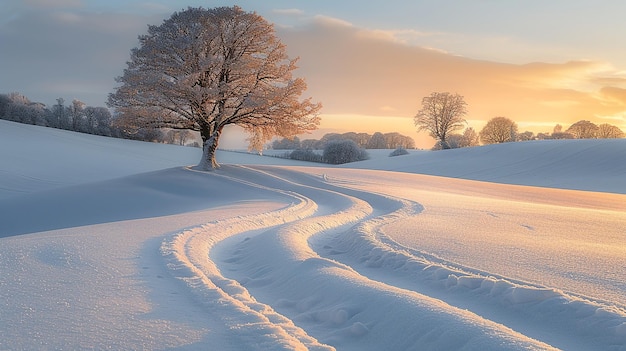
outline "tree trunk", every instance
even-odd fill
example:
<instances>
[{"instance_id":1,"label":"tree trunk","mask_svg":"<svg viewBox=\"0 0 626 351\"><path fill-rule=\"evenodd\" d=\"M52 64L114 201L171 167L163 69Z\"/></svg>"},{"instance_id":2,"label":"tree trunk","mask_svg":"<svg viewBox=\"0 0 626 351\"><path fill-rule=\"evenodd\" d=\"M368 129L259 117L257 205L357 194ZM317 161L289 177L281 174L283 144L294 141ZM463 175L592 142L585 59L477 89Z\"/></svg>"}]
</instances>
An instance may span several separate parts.
<instances>
[{"instance_id":1,"label":"tree trunk","mask_svg":"<svg viewBox=\"0 0 626 351\"><path fill-rule=\"evenodd\" d=\"M441 137L443 138L440 138L441 149L444 150L450 149L450 147L445 137Z\"/></svg>"},{"instance_id":2,"label":"tree trunk","mask_svg":"<svg viewBox=\"0 0 626 351\"><path fill-rule=\"evenodd\" d=\"M203 154L198 167L201 170L209 171L210 170L218 169L220 166L217 162L215 157L215 153L218 147L219 137L221 133L221 129L219 129L214 132L207 138L202 138L205 140L203 144Z\"/></svg>"}]
</instances>

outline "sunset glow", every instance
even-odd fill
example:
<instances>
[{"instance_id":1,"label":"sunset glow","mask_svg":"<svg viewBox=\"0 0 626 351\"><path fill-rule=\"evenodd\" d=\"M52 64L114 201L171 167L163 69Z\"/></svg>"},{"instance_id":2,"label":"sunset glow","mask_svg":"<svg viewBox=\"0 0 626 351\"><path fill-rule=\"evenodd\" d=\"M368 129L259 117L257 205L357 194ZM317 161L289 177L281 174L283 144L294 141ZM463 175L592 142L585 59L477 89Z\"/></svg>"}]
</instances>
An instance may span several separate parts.
<instances>
[{"instance_id":1,"label":"sunset glow","mask_svg":"<svg viewBox=\"0 0 626 351\"><path fill-rule=\"evenodd\" d=\"M248 350L375 351L436 350L459 351L626 351L626 52L620 39L626 31L625 0L430 0L340 1L281 0L0 0L0 350Z\"/></svg>"},{"instance_id":2,"label":"sunset glow","mask_svg":"<svg viewBox=\"0 0 626 351\"><path fill-rule=\"evenodd\" d=\"M597 3L589 1L511 4L496 4L486 1L467 3L449 0L432 4L410 4L400 1L364 5L350 0L339 5L310 3L305 1L276 1L266 5L251 1L236 2L246 10L257 12L272 22L292 57L300 57L297 73L309 83L306 95L324 104L319 132L397 132L414 137L418 147L428 148L435 142L424 133L417 134L412 118L420 108L421 99L433 92L445 91L462 95L468 103L468 126L480 131L488 119L503 115L518 123L521 131L550 132L557 123L565 128L579 120L613 124L626 131L626 56L608 36L613 32L623 32L625 24L616 14L625 12L624 3L616 1ZM131 48L135 47L137 36L144 33L148 24L157 24L182 6L177 1L159 1L150 5L137 1L114 1L96 5L86 1L11 1L0 17L0 39L3 43L0 93L19 92L36 101L51 105L59 96L68 101L78 99L90 105L103 106L125 64ZM228 1L194 1L184 5L209 7L234 5Z\"/></svg>"}]
</instances>

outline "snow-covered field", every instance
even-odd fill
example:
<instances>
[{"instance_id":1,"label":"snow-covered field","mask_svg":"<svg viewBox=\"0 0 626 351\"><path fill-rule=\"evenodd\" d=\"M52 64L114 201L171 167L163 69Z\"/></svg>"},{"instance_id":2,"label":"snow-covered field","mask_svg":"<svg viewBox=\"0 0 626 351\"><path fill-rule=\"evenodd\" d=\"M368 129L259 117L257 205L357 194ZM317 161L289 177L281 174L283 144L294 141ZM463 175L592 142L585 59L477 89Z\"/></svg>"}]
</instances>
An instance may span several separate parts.
<instances>
[{"instance_id":1,"label":"snow-covered field","mask_svg":"<svg viewBox=\"0 0 626 351\"><path fill-rule=\"evenodd\" d=\"M370 152L372 159L336 168L240 153L218 152L221 170L205 173L186 168L200 158L199 149L116 140L0 121L0 350L116 349L265 350L626 350L626 140L549 141L521 143L439 152L422 152L391 158L386 153Z\"/></svg>"}]
</instances>

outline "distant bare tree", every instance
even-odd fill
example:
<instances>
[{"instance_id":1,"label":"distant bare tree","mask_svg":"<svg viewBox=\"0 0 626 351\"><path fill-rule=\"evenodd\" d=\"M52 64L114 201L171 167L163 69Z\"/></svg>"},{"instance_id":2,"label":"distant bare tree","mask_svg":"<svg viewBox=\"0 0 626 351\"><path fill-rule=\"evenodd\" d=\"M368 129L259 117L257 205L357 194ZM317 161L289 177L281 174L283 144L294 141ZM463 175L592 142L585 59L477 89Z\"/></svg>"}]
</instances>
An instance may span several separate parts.
<instances>
[{"instance_id":1,"label":"distant bare tree","mask_svg":"<svg viewBox=\"0 0 626 351\"><path fill-rule=\"evenodd\" d=\"M367 149L384 149L388 147L386 147L386 143L385 136L380 132L375 132L372 136L368 142L366 146Z\"/></svg>"},{"instance_id":2,"label":"distant bare tree","mask_svg":"<svg viewBox=\"0 0 626 351\"><path fill-rule=\"evenodd\" d=\"M56 128L65 129L69 129L71 124L70 123L67 110L64 104L64 98L56 98L57 103L53 107L52 120L51 126Z\"/></svg>"},{"instance_id":3,"label":"distant bare tree","mask_svg":"<svg viewBox=\"0 0 626 351\"><path fill-rule=\"evenodd\" d=\"M306 140L302 140L300 144L300 148L305 149L314 149L318 148L319 140L315 139L304 139Z\"/></svg>"},{"instance_id":4,"label":"distant bare tree","mask_svg":"<svg viewBox=\"0 0 626 351\"><path fill-rule=\"evenodd\" d=\"M77 99L74 99L71 104L68 108L69 117L71 121L71 130L79 132L87 132L87 125L85 116L84 111L86 104L81 101Z\"/></svg>"},{"instance_id":5,"label":"distant bare tree","mask_svg":"<svg viewBox=\"0 0 626 351\"><path fill-rule=\"evenodd\" d=\"M364 133L362 132L356 134L356 139L355 141L359 147L364 148L365 148L367 144L371 137L368 133Z\"/></svg>"},{"instance_id":6,"label":"distant bare tree","mask_svg":"<svg viewBox=\"0 0 626 351\"><path fill-rule=\"evenodd\" d=\"M88 132L99 135L107 136L111 136L111 121L112 117L110 112L107 108L103 107L91 107L89 106L85 108L84 113L86 117L88 128Z\"/></svg>"},{"instance_id":7,"label":"distant bare tree","mask_svg":"<svg viewBox=\"0 0 626 351\"><path fill-rule=\"evenodd\" d=\"M535 138L535 136L533 132L529 131L524 131L526 132L520 133L517 136L517 141L527 141L534 140Z\"/></svg>"},{"instance_id":8,"label":"distant bare tree","mask_svg":"<svg viewBox=\"0 0 626 351\"><path fill-rule=\"evenodd\" d=\"M405 136L399 133L395 132L385 133L384 136L386 144L385 148L389 149L404 148L415 149L415 142L413 138Z\"/></svg>"},{"instance_id":9,"label":"distant bare tree","mask_svg":"<svg viewBox=\"0 0 626 351\"><path fill-rule=\"evenodd\" d=\"M186 142L191 135L191 132L188 130L169 130L165 136L165 140L167 143L172 144L184 146Z\"/></svg>"},{"instance_id":10,"label":"distant bare tree","mask_svg":"<svg viewBox=\"0 0 626 351\"><path fill-rule=\"evenodd\" d=\"M429 96L422 98L422 107L414 118L415 125L418 126L418 132L423 131L428 131L431 136L440 142L441 147L448 150L447 136L454 131L462 128L466 122L463 117L467 112L467 105L462 95L457 94L453 94L446 92L434 92Z\"/></svg>"},{"instance_id":11,"label":"distant bare tree","mask_svg":"<svg viewBox=\"0 0 626 351\"><path fill-rule=\"evenodd\" d=\"M504 117L495 117L490 120L487 123L479 133L481 141L485 144L493 144L498 143L511 142L516 140L517 130L518 128L516 123L508 118Z\"/></svg>"},{"instance_id":12,"label":"distant bare tree","mask_svg":"<svg viewBox=\"0 0 626 351\"><path fill-rule=\"evenodd\" d=\"M449 149L455 149L463 147L463 135L455 133L450 133L446 138L446 142L448 150ZM433 146L432 150L441 150L443 149L441 141L439 141Z\"/></svg>"},{"instance_id":13,"label":"distant bare tree","mask_svg":"<svg viewBox=\"0 0 626 351\"><path fill-rule=\"evenodd\" d=\"M297 149L301 147L301 143L299 138L296 136L297 137L289 138L281 138L283 139L273 141L271 145L272 145L272 149L277 150L292 150Z\"/></svg>"},{"instance_id":14,"label":"distant bare tree","mask_svg":"<svg viewBox=\"0 0 626 351\"><path fill-rule=\"evenodd\" d=\"M462 136L461 147L470 147L477 146L480 144L479 140L479 136L477 132L471 127L467 127L469 128L466 128Z\"/></svg>"},{"instance_id":15,"label":"distant bare tree","mask_svg":"<svg viewBox=\"0 0 626 351\"><path fill-rule=\"evenodd\" d=\"M581 120L571 125L565 132L572 135L576 139L588 139L595 138L598 130L598 126L591 122L586 120Z\"/></svg>"},{"instance_id":16,"label":"distant bare tree","mask_svg":"<svg viewBox=\"0 0 626 351\"><path fill-rule=\"evenodd\" d=\"M623 138L625 135L623 131L616 126L604 123L605 124L602 124L598 125L598 129L596 135L597 138L607 139L612 138Z\"/></svg>"},{"instance_id":17,"label":"distant bare tree","mask_svg":"<svg viewBox=\"0 0 626 351\"><path fill-rule=\"evenodd\" d=\"M574 139L574 137L571 133L565 132L555 132L548 136L547 139Z\"/></svg>"},{"instance_id":18,"label":"distant bare tree","mask_svg":"<svg viewBox=\"0 0 626 351\"><path fill-rule=\"evenodd\" d=\"M7 119L6 110L7 112L8 106L13 103L12 102L8 95L4 94L0 94L0 118Z\"/></svg>"},{"instance_id":19,"label":"distant bare tree","mask_svg":"<svg viewBox=\"0 0 626 351\"><path fill-rule=\"evenodd\" d=\"M476 146L480 145L479 139L478 135L472 127L468 127L470 128L466 128L463 134L454 133L448 134L446 140L448 148L452 149ZM435 145L432 148L432 150L441 150L443 149L441 141L437 141Z\"/></svg>"},{"instance_id":20,"label":"distant bare tree","mask_svg":"<svg viewBox=\"0 0 626 351\"><path fill-rule=\"evenodd\" d=\"M24 95L20 93L16 92L12 92L8 94L9 99L14 103L17 104L27 105L31 103L31 101Z\"/></svg>"}]
</instances>

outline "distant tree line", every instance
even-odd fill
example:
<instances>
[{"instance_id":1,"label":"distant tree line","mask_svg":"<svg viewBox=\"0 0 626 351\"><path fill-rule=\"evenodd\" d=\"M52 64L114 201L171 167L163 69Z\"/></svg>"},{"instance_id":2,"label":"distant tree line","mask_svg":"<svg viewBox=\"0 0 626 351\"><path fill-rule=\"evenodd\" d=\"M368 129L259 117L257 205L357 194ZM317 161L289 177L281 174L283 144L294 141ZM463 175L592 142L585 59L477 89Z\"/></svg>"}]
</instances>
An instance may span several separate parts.
<instances>
[{"instance_id":1,"label":"distant tree line","mask_svg":"<svg viewBox=\"0 0 626 351\"><path fill-rule=\"evenodd\" d=\"M39 102L33 102L25 96L19 93L14 92L7 94L0 94L0 119L21 123L67 130L77 132L112 137L145 141L185 145L192 138L192 133L187 130L163 130L155 128L143 128L131 131L117 125L109 109L104 107L91 107L76 99L70 104L66 104L63 98L56 99L56 104L49 107Z\"/></svg>"},{"instance_id":2,"label":"distant tree line","mask_svg":"<svg viewBox=\"0 0 626 351\"><path fill-rule=\"evenodd\" d=\"M559 123L554 127L552 133L539 133L536 135L528 130L519 134L517 124L511 120L505 117L493 117L480 132L480 139L483 144L489 144L518 141L558 139L599 139L622 138L625 136L624 132L616 126L605 123L597 125L587 120L582 120L574 123L565 130Z\"/></svg>"},{"instance_id":3,"label":"distant tree line","mask_svg":"<svg viewBox=\"0 0 626 351\"><path fill-rule=\"evenodd\" d=\"M59 98L53 106L49 107L42 103L36 102L32 102L24 95L17 93L11 93L7 94L0 94L0 119L12 121L27 124L49 127L85 133L108 136L119 136L120 131L116 130L112 126L112 116L108 109L103 107L95 107L87 106L79 100L74 100L71 104L66 105L64 99Z\"/></svg>"},{"instance_id":4,"label":"distant tree line","mask_svg":"<svg viewBox=\"0 0 626 351\"><path fill-rule=\"evenodd\" d=\"M476 146L481 144L491 144L520 141L554 139L623 138L626 134L616 126L605 123L598 125L586 120L577 121L564 131L562 126L557 124L554 128L552 133L540 133L536 135L528 130L519 134L517 124L509 118L501 116L491 118L479 133L469 126L462 134L454 132L463 128L468 122L463 118L467 111L467 105L462 96L455 94L434 92L429 96L423 98L422 107L414 117L414 121L419 131L426 131L438 141L433 148L434 150Z\"/></svg>"},{"instance_id":5,"label":"distant tree line","mask_svg":"<svg viewBox=\"0 0 626 351\"><path fill-rule=\"evenodd\" d=\"M605 123L598 125L586 120L579 121L564 130L562 126L558 124L554 127L552 133L541 133L535 134L531 131L519 132L517 124L509 118L498 116L489 120L479 133L476 133L474 129L470 127L466 128L462 134L454 133L447 134L447 140L448 148L458 148L501 143L536 140L561 139L599 139L622 138L626 136L624 132L616 126ZM436 150L442 149L440 140L433 148Z\"/></svg>"},{"instance_id":6,"label":"distant tree line","mask_svg":"<svg viewBox=\"0 0 626 351\"><path fill-rule=\"evenodd\" d=\"M554 127L552 133L540 133L535 137L538 139L607 139L622 138L626 136L626 134L617 126L605 123L597 125L587 120L581 120L576 122L563 131L563 127L559 124Z\"/></svg>"},{"instance_id":7,"label":"distant tree line","mask_svg":"<svg viewBox=\"0 0 626 351\"><path fill-rule=\"evenodd\" d=\"M310 149L312 148L297 148L290 151L279 157L283 157L295 160L334 164L342 164L352 162L361 161L369 159L369 155L365 149L358 146L353 140L345 139L334 139L326 143L322 151Z\"/></svg>"},{"instance_id":8,"label":"distant tree line","mask_svg":"<svg viewBox=\"0 0 626 351\"><path fill-rule=\"evenodd\" d=\"M284 138L271 143L270 148L276 150L294 150L298 149L313 150L323 150L330 142L346 140L352 141L358 148L367 149L394 149L398 148L415 149L415 142L413 138L402 135L396 132L386 133L377 132L373 134L350 132L345 133L327 133L320 139L309 139L301 140L297 137L290 139Z\"/></svg>"}]
</instances>

